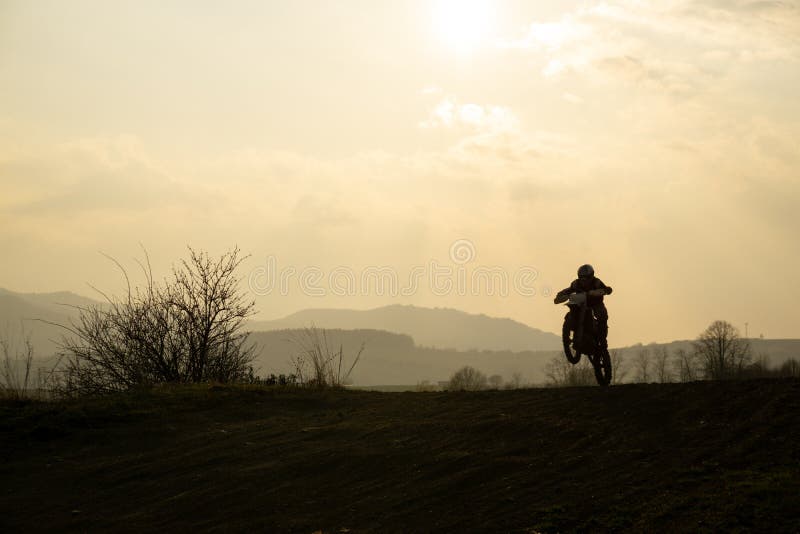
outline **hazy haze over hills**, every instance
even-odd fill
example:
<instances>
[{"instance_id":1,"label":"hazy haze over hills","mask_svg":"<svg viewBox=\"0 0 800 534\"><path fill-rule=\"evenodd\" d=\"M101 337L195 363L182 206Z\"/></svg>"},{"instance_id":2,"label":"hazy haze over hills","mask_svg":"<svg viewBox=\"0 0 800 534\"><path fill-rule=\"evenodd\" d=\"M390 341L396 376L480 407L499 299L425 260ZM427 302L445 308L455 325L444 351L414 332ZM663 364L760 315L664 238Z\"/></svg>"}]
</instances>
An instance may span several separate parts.
<instances>
[{"instance_id":1,"label":"hazy haze over hills","mask_svg":"<svg viewBox=\"0 0 800 534\"><path fill-rule=\"evenodd\" d=\"M457 350L416 346L410 336L378 330L361 329L355 330L332 329L325 332L332 353L342 348L344 354L343 367L348 368L363 344L364 350L350 378L351 383L358 385L414 385L426 380L432 383L446 380L457 370L467 364L488 375L499 374L506 380L511 379L513 374L519 373L524 382L540 383L544 381L543 367L548 360L558 353L554 351L528 351L514 352L506 350L491 351ZM301 345L305 338L302 330L273 330L252 333L250 339L257 344L259 355L255 363L260 375L291 373L295 370L291 361L301 350Z\"/></svg>"},{"instance_id":2,"label":"hazy haze over hills","mask_svg":"<svg viewBox=\"0 0 800 534\"><path fill-rule=\"evenodd\" d=\"M513 373L520 373L525 381L539 383L544 381L543 366L554 356L561 357L560 338L554 334L538 330L513 320L472 314L453 309L392 305L371 310L325 309L304 310L275 321L251 321L246 327L252 331L250 340L257 345L258 357L254 364L261 375L293 372L291 359L298 351L298 339L303 339L302 329L313 325L326 331L332 351L342 347L347 362L351 361L363 343L365 350L351 380L358 385L412 385L425 380L435 382L446 379L461 366L470 365L489 375L498 374L509 380ZM52 323L67 325L78 314L74 306L103 305L100 301L68 292L32 294L15 292L0 288L0 329L18 339L20 322L31 336L37 358L47 360L58 350L57 342L66 331ZM800 358L800 339L750 339L754 357L766 355L770 365L776 366L791 358ZM692 350L691 339L662 344L634 345L616 349L630 366L640 350L656 351L664 346L672 355L677 349Z\"/></svg>"}]
</instances>

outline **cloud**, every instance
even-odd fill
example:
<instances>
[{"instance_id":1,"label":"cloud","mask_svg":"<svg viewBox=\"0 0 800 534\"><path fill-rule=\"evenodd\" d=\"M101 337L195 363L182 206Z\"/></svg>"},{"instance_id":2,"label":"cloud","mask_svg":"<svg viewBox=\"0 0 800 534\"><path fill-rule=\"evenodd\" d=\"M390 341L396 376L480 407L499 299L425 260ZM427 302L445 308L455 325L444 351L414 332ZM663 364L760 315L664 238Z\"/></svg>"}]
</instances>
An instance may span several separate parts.
<instances>
[{"instance_id":1,"label":"cloud","mask_svg":"<svg viewBox=\"0 0 800 534\"><path fill-rule=\"evenodd\" d=\"M552 21L537 21L531 24L525 36L509 44L508 48L523 49L542 56L545 61L540 73L547 79L556 79L568 73L578 73L590 80L598 69L601 74L618 74L622 81L630 82L632 75L640 81L647 79L653 82L646 87L655 90L684 93L695 91L734 68L734 63L744 63L800 60L800 6L788 2L709 0L666 0L658 2L643 2L635 0L618 0L587 4Z\"/></svg>"},{"instance_id":2,"label":"cloud","mask_svg":"<svg viewBox=\"0 0 800 534\"><path fill-rule=\"evenodd\" d=\"M437 104L431 112L428 118L418 124L424 129L441 127L445 128L466 129L477 131L500 132L518 130L519 120L509 108L495 105L481 105L473 103L460 104L454 97L446 97Z\"/></svg>"},{"instance_id":3,"label":"cloud","mask_svg":"<svg viewBox=\"0 0 800 534\"><path fill-rule=\"evenodd\" d=\"M99 186L89 178L99 170L116 177L92 200L76 204L69 217L42 209L0 210L0 242L10 250L23 250L29 241L61 260L60 272L83 281L86 261L77 255L118 243L128 253L140 240L152 250L155 263L169 264L187 242L214 249L237 243L258 256L275 253L283 264L318 265L328 262L405 265L427 261L456 238L465 236L476 243L486 263L534 264L548 282L559 283L559 272L573 272L573 262L588 256L605 269L612 281L627 288L614 303L618 324L644 328L654 336L674 336L674 328L696 329L716 303L702 302L682 315L677 327L667 315L683 308L687 291L731 283L781 261L800 261L797 251L786 248L793 225L791 199L797 196L797 185L788 185L800 163L794 130L766 121L742 124L737 129L700 142L685 140L690 150L679 151L656 143L623 144L617 151L606 152L608 145L592 146L563 134L530 130L518 119L514 128L490 127L491 105L463 104L451 97L451 129L459 135L444 149L412 153L366 152L337 159L254 147L195 158L188 170L156 158L141 148L130 152L114 146L114 142L91 142L79 150L42 150L28 155L25 167L39 171L54 196ZM655 279L669 304L655 316L637 317L640 302L633 295L651 290ZM739 246L757 251L721 282L698 267L696 261L721 268L737 257L730 236ZM511 313L530 313L531 302L502 302ZM120 203L98 213L96 206L115 192ZM290 308L315 305L295 295ZM341 306L369 306L375 301L343 301ZM728 247L708 246L722 232ZM439 306L443 301L419 299L415 302ZM766 283L755 280L752 291L762 290ZM742 307L732 300L724 302L734 311ZM491 304L484 300L473 305L485 310ZM14 167L15 158L8 156L4 164Z\"/></svg>"},{"instance_id":4,"label":"cloud","mask_svg":"<svg viewBox=\"0 0 800 534\"><path fill-rule=\"evenodd\" d=\"M18 215L41 215L51 217L64 216L72 213L93 212L97 213L130 211L141 212L192 197L192 193L173 179L147 156L136 139L131 137L121 137L113 139L83 139L61 144L51 149L34 149L0 163L0 175L8 202L6 209Z\"/></svg>"},{"instance_id":5,"label":"cloud","mask_svg":"<svg viewBox=\"0 0 800 534\"><path fill-rule=\"evenodd\" d=\"M522 43L523 46L540 48L549 52L554 52L567 47L574 43L591 39L594 33L590 25L583 23L575 17L569 15L555 22L532 23Z\"/></svg>"}]
</instances>

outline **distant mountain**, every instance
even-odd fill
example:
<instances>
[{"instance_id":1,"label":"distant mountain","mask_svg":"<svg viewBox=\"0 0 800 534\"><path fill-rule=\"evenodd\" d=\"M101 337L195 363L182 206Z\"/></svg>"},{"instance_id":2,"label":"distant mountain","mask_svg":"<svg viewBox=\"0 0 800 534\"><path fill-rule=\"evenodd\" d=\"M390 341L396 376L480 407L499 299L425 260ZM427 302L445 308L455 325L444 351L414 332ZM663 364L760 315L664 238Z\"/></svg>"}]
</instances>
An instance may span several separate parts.
<instances>
[{"instance_id":1,"label":"distant mountain","mask_svg":"<svg viewBox=\"0 0 800 534\"><path fill-rule=\"evenodd\" d=\"M328 329L366 329L381 330L411 336L417 345L444 349L467 350L508 350L517 352L524 351L557 350L561 345L560 336L534 328L508 318L499 318L467 313L459 310L444 308L428 308L406 305L390 305L369 310L329 309L309 309L298 312L281 319L270 321L252 321L247 327L254 331L264 331L300 328L311 326Z\"/></svg>"},{"instance_id":2,"label":"distant mountain","mask_svg":"<svg viewBox=\"0 0 800 534\"><path fill-rule=\"evenodd\" d=\"M83 306L100 303L89 298L69 292L39 293L19 293L0 288L0 334L14 342L19 348L20 325L30 335L36 357L44 359L51 357L58 349L58 341L66 331L52 323L68 325L70 320L78 315L74 306Z\"/></svg>"},{"instance_id":3,"label":"distant mountain","mask_svg":"<svg viewBox=\"0 0 800 534\"><path fill-rule=\"evenodd\" d=\"M459 368L469 365L488 375L499 374L509 381L514 373L519 373L525 382L544 383L543 367L555 353L551 351L538 352L484 351L466 351L421 347L414 344L414 340L408 335L368 329L348 330L330 329L325 331L328 346L331 352L337 352L341 347L343 354L343 368L348 369L363 344L364 350L350 377L353 383L361 386L376 385L414 385L426 380L434 384L448 379ZM255 366L260 376L294 373L292 359L301 352L308 339L302 329L253 332L248 340L256 344L258 352Z\"/></svg>"}]
</instances>

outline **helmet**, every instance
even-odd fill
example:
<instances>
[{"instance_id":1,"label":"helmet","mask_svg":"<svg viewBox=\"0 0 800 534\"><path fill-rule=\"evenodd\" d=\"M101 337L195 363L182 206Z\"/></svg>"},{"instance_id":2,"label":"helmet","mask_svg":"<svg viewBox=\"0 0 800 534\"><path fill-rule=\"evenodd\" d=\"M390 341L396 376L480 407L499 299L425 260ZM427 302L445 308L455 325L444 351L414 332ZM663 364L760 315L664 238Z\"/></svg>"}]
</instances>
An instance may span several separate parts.
<instances>
[{"instance_id":1,"label":"helmet","mask_svg":"<svg viewBox=\"0 0 800 534\"><path fill-rule=\"evenodd\" d=\"M594 270L592 266L588 264L583 264L585 265L580 266L577 273L579 278L592 278L594 275Z\"/></svg>"}]
</instances>

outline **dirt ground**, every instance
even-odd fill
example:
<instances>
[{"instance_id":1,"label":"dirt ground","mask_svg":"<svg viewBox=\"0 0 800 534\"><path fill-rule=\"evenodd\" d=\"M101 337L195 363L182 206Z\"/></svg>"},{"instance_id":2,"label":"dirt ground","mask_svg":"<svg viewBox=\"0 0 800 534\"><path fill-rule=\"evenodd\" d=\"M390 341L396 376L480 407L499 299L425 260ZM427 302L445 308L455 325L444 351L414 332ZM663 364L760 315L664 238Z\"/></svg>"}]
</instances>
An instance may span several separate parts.
<instances>
[{"instance_id":1,"label":"dirt ground","mask_svg":"<svg viewBox=\"0 0 800 534\"><path fill-rule=\"evenodd\" d=\"M0 531L136 531L447 532L561 532L595 530L671 531L800 531L800 380L755 381L449 393L383 393L359 391L316 391L210 386L155 389L105 398L57 404L0 402Z\"/></svg>"}]
</instances>

